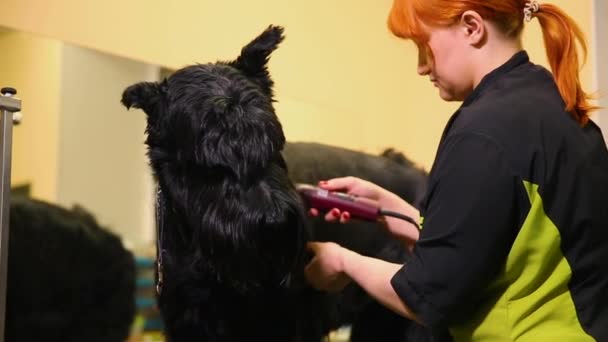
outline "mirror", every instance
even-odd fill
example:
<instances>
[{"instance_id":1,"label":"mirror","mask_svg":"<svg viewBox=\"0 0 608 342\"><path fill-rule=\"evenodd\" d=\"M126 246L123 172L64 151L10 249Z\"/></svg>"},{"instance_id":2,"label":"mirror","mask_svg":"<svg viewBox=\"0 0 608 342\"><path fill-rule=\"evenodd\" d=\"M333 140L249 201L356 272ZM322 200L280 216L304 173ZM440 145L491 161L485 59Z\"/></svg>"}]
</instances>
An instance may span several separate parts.
<instances>
[{"instance_id":1,"label":"mirror","mask_svg":"<svg viewBox=\"0 0 608 342\"><path fill-rule=\"evenodd\" d=\"M143 143L145 123L144 116L139 113L128 113L120 103L120 94L127 85L143 80L157 80L162 72L162 68L35 35L3 29L0 33L0 73L3 84L15 87L23 103L21 124L13 128L12 197L6 332L7 340L16 335L22 340L66 340L65 330L71 331L70 341L119 341L121 336L127 334L134 341L143 340L146 334L158 335L160 323L154 302L153 279L154 242L153 181L148 167Z\"/></svg>"}]
</instances>

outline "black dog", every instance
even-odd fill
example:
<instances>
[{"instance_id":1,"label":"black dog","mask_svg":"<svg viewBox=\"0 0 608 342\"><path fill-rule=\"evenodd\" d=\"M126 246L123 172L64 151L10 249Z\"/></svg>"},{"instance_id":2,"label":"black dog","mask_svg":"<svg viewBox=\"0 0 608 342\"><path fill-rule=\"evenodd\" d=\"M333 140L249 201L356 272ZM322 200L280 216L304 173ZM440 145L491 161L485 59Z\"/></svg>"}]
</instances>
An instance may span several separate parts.
<instances>
[{"instance_id":1,"label":"black dog","mask_svg":"<svg viewBox=\"0 0 608 342\"><path fill-rule=\"evenodd\" d=\"M11 201L5 341L32 342L44 341L55 342L123 342L128 338L135 313L135 268L133 255L123 245L119 237L98 224L93 216L80 206L70 210L51 203L14 196Z\"/></svg>"},{"instance_id":2,"label":"black dog","mask_svg":"<svg viewBox=\"0 0 608 342\"><path fill-rule=\"evenodd\" d=\"M283 38L281 28L271 27L242 50L241 56L232 62L190 66L178 71L161 83L139 83L125 90L122 101L125 106L142 108L147 114L147 142L151 165L159 186L160 232L162 288L158 300L168 336L171 341L297 341L299 336L306 336L312 330L299 325L299 288L294 288L294 278L300 278L305 260L305 245L309 238L305 214L300 198L288 176L285 162L281 154L285 140L281 126L272 106L272 82L265 67L269 56Z\"/></svg>"},{"instance_id":3,"label":"black dog","mask_svg":"<svg viewBox=\"0 0 608 342\"><path fill-rule=\"evenodd\" d=\"M348 175L359 177L373 182L393 192L414 205L418 205L425 192L428 175L425 171L417 166L403 154L391 148L384 151L378 156L339 147L316 143L287 142L283 153L290 171L290 178L297 183L313 183L319 180ZM360 287L353 284L346 288L334 299L337 306L338 325L351 325L350 342L367 342L384 341L393 342L410 341L423 342L432 340L428 330L388 310L366 294ZM397 263L406 263L410 255L402 244L391 236L380 224L362 221L353 220L347 224L333 224L320 219L311 219L312 235L313 239L319 241L332 241L359 253Z\"/></svg>"},{"instance_id":4,"label":"black dog","mask_svg":"<svg viewBox=\"0 0 608 342\"><path fill-rule=\"evenodd\" d=\"M159 303L169 341L319 341L332 329L346 322L341 317L340 298L312 290L303 279L303 269L307 260L305 244L314 237L302 202L289 176L282 152L286 140L273 107L272 81L266 67L270 54L283 39L282 28L272 26L242 49L241 55L234 61L184 67L160 83L143 82L128 87L123 94L122 102L125 106L143 109L147 115L147 141L149 159L159 187L158 201L159 243Z\"/></svg>"}]
</instances>

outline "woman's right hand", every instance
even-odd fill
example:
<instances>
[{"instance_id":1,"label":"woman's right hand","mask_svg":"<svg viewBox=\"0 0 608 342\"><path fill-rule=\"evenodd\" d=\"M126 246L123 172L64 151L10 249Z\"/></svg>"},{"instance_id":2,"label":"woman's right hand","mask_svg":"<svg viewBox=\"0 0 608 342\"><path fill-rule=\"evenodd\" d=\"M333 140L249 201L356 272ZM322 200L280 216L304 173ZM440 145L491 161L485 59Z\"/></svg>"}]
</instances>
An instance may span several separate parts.
<instances>
[{"instance_id":1,"label":"woman's right hand","mask_svg":"<svg viewBox=\"0 0 608 342\"><path fill-rule=\"evenodd\" d=\"M418 222L420 218L419 211L408 203L395 194L371 182L355 177L348 176L319 182L319 187L331 191L338 191L377 202L382 209L398 212L409 216ZM419 231L415 226L406 221L386 216L385 221L388 231L409 245L418 239ZM347 223L350 219L350 213L341 211L335 208L325 214L325 220L332 222L338 221L342 223ZM319 216L318 210L311 208L309 213L313 216Z\"/></svg>"}]
</instances>

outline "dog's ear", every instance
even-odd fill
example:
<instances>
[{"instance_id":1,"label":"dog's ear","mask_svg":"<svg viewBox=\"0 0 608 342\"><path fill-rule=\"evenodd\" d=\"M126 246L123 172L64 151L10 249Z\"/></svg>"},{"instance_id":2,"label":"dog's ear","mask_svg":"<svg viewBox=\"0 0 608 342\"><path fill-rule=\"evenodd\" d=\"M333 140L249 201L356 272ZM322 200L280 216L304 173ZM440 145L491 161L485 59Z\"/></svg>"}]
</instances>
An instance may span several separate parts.
<instances>
[{"instance_id":1,"label":"dog's ear","mask_svg":"<svg viewBox=\"0 0 608 342\"><path fill-rule=\"evenodd\" d=\"M124 106L129 109L132 107L141 109L152 119L158 112L161 105L164 101L166 93L165 88L165 80L161 83L153 82L142 82L130 86L124 90L121 101Z\"/></svg>"},{"instance_id":2,"label":"dog's ear","mask_svg":"<svg viewBox=\"0 0 608 342\"><path fill-rule=\"evenodd\" d=\"M270 77L267 69L267 65L270 55L284 39L284 28L271 25L261 34L243 48L240 55L231 65L240 70L248 77L259 85L267 95L272 96L272 90L273 82Z\"/></svg>"}]
</instances>

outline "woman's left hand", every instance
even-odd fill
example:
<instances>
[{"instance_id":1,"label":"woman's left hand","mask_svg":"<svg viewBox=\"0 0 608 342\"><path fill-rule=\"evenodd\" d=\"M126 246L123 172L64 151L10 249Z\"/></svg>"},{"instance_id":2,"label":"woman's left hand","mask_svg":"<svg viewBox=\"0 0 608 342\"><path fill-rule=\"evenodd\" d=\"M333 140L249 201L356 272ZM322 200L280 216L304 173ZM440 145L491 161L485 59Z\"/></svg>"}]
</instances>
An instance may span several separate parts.
<instances>
[{"instance_id":1,"label":"woman's left hand","mask_svg":"<svg viewBox=\"0 0 608 342\"><path fill-rule=\"evenodd\" d=\"M309 283L318 290L330 292L338 292L352 281L343 271L343 260L346 249L333 242L310 242L307 246L310 251L314 253L314 257L305 268L305 275Z\"/></svg>"}]
</instances>

